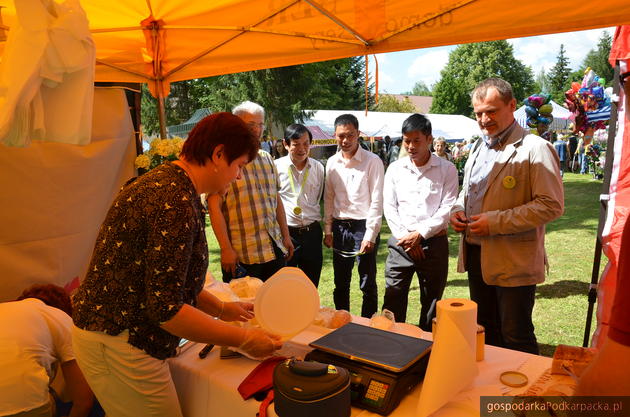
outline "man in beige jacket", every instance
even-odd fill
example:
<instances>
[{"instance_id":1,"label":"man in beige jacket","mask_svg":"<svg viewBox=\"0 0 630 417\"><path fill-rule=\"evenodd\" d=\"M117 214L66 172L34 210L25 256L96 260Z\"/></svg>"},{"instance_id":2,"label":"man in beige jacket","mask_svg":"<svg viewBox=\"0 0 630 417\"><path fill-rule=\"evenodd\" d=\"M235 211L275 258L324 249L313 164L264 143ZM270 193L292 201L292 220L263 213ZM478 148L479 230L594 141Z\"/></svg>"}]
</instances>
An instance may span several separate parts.
<instances>
[{"instance_id":1,"label":"man in beige jacket","mask_svg":"<svg viewBox=\"0 0 630 417\"><path fill-rule=\"evenodd\" d=\"M451 211L451 225L457 232L464 232L460 244L458 272L468 271L470 298L478 304L478 322L486 328L487 343L508 348L538 354L538 348L532 321L536 284L543 283L547 262L544 246L545 224L563 214L564 198L558 157L550 143L524 129L516 123L513 114L516 104L510 84L502 79L490 78L479 83L472 93L472 102L475 115L484 137L475 143L465 167L464 182L457 202Z\"/></svg>"}]
</instances>

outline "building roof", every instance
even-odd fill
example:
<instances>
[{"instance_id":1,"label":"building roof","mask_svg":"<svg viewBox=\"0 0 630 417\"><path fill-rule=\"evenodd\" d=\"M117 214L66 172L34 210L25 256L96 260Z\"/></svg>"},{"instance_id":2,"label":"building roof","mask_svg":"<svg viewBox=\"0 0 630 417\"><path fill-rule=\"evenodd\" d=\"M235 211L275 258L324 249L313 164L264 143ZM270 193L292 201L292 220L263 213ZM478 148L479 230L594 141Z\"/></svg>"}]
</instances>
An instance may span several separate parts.
<instances>
[{"instance_id":1,"label":"building roof","mask_svg":"<svg viewBox=\"0 0 630 417\"><path fill-rule=\"evenodd\" d=\"M429 96L417 96L413 95L393 94L381 94L381 96L389 96L394 97L397 101L402 102L407 98L414 105L417 112L423 114L428 114L432 104L433 97Z\"/></svg>"}]
</instances>

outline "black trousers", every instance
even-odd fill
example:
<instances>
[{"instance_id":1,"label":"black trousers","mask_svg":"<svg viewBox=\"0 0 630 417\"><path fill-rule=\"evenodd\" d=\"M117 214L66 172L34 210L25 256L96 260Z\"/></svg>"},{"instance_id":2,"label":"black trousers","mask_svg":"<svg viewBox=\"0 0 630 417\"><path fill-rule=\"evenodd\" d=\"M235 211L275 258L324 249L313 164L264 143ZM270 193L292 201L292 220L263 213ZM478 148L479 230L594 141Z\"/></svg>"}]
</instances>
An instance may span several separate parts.
<instances>
[{"instance_id":1,"label":"black trousers","mask_svg":"<svg viewBox=\"0 0 630 417\"><path fill-rule=\"evenodd\" d=\"M376 280L376 256L380 239L380 235L376 237L374 251L356 257L358 266L360 288L363 294L361 316L370 318L378 309L378 290ZM365 220L342 220L334 219L332 224L333 240L333 248L348 252L355 252L359 250L365 234L366 226ZM336 309L350 310L350 286L355 257L345 257L333 251L333 263L335 287L333 297Z\"/></svg>"},{"instance_id":2,"label":"black trousers","mask_svg":"<svg viewBox=\"0 0 630 417\"><path fill-rule=\"evenodd\" d=\"M535 354L539 352L532 319L532 314L535 298L536 285L513 287L504 287L489 285L484 282L481 267L481 246L466 244L466 265L468 273L470 298L478 304L478 323L485 327L486 344L493 345Z\"/></svg>"},{"instance_id":3,"label":"black trousers","mask_svg":"<svg viewBox=\"0 0 630 417\"><path fill-rule=\"evenodd\" d=\"M272 243L275 256L275 259L264 263L252 264L246 264L242 263L240 264L245 270L247 275L251 277L255 277L265 281L280 269L286 265L285 255L272 238L270 238ZM228 282L234 278L230 272L222 269L222 278L224 282Z\"/></svg>"},{"instance_id":4,"label":"black trousers","mask_svg":"<svg viewBox=\"0 0 630 417\"><path fill-rule=\"evenodd\" d=\"M289 227L289 232L293 242L295 249L293 256L287 263L287 266L298 267L306 274L317 288L320 278L323 261L322 250L322 229L320 223L316 221L309 225L301 228Z\"/></svg>"},{"instance_id":5,"label":"black trousers","mask_svg":"<svg viewBox=\"0 0 630 417\"><path fill-rule=\"evenodd\" d=\"M448 260L449 252L447 235L430 238L421 243L428 248L424 252L426 258L417 263L397 244L397 239L392 236L388 241L388 255L385 267L385 277L386 285L383 309L387 309L393 312L397 322L405 322L407 310L409 289L414 273L418 275L421 308L419 320L419 326L424 330L430 332L433 318L436 314L436 304L442 297L447 280L448 272Z\"/></svg>"}]
</instances>

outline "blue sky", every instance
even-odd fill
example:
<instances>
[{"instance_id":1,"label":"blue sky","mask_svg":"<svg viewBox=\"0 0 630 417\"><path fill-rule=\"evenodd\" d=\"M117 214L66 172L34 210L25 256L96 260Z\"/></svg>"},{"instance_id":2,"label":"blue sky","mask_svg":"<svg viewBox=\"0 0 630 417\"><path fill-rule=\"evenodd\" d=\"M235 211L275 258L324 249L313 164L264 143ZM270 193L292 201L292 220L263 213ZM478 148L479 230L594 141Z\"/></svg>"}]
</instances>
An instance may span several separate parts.
<instances>
[{"instance_id":1,"label":"blue sky","mask_svg":"<svg viewBox=\"0 0 630 417\"><path fill-rule=\"evenodd\" d=\"M379 93L397 94L411 90L416 81L423 80L429 87L440 79L440 72L448 61L448 55L456 46L440 47L411 50L377 55L379 70ZM571 69L577 69L588 52L596 47L601 34L605 29L612 37L615 28L606 28L584 31L563 33L524 38L508 39L509 43L513 45L515 57L533 69L536 76L543 67L547 72L555 63L561 44L564 44ZM374 77L374 62L370 56L370 75Z\"/></svg>"}]
</instances>

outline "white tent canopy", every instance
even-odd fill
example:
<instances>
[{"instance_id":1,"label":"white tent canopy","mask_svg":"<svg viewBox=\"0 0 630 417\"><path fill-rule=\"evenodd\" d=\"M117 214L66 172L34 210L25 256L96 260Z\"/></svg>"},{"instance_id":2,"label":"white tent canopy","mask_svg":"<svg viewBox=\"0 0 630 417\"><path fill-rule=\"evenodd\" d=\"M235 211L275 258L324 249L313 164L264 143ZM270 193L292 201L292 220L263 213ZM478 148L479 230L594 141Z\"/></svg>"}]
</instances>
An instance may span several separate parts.
<instances>
[{"instance_id":1,"label":"white tent canopy","mask_svg":"<svg viewBox=\"0 0 630 417\"><path fill-rule=\"evenodd\" d=\"M401 136L402 122L413 113L371 112L358 111L336 110L316 110L312 117L303 122L308 126L317 125L325 132L334 133L334 121L340 114L353 114L359 120L359 131L368 136L383 137L387 135L391 137ZM425 114L431 120L433 137L443 137L448 140L462 140L477 135L481 136L481 132L476 121L461 115L429 114Z\"/></svg>"},{"instance_id":2,"label":"white tent canopy","mask_svg":"<svg viewBox=\"0 0 630 417\"><path fill-rule=\"evenodd\" d=\"M553 121L549 127L550 130L566 129L571 120L572 113L567 109L552 100L551 100ZM527 116L525 110L525 104L514 112L514 116L517 121L521 126L525 128L530 128L527 124Z\"/></svg>"}]
</instances>

